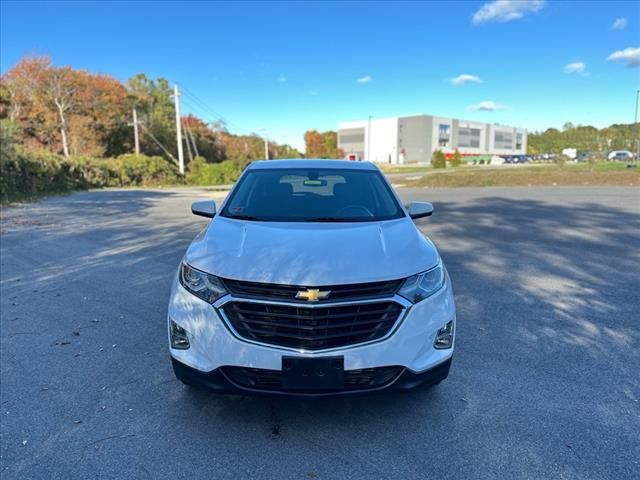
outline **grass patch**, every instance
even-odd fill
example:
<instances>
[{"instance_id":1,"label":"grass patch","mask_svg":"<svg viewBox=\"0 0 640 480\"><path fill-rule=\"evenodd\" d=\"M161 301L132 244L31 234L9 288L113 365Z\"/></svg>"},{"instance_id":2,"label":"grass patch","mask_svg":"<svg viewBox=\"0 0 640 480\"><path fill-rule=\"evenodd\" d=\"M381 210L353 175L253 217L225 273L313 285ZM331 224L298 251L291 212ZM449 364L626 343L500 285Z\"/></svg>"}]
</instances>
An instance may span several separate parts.
<instances>
[{"instance_id":1,"label":"grass patch","mask_svg":"<svg viewBox=\"0 0 640 480\"><path fill-rule=\"evenodd\" d=\"M467 169L462 168L430 174L416 180L403 182L408 187L475 187L498 186L634 186L640 185L640 168L627 169L625 164L604 163L591 165L585 164L573 164L561 166L551 165L524 167L519 166L513 167Z\"/></svg>"},{"instance_id":2,"label":"grass patch","mask_svg":"<svg viewBox=\"0 0 640 480\"><path fill-rule=\"evenodd\" d=\"M377 165L383 173L405 173L409 174L414 173L422 173L434 170L430 165L419 165L403 166L399 166Z\"/></svg>"}]
</instances>

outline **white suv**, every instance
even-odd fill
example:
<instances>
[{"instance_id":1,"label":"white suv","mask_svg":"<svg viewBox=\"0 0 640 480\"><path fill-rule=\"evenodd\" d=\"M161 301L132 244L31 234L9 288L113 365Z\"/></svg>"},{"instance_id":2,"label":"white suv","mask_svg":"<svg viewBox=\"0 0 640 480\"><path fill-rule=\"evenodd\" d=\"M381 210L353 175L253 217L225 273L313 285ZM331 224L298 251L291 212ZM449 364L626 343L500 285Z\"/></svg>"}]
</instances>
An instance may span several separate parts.
<instances>
[{"instance_id":1,"label":"white suv","mask_svg":"<svg viewBox=\"0 0 640 480\"><path fill-rule=\"evenodd\" d=\"M175 374L184 384L206 387L222 393L264 393L307 396L340 395L395 389L408 389L421 384L436 385L447 377L453 353L456 313L450 279L435 246L416 227L412 220L433 214L432 204L415 202L405 208L380 171L372 163L331 160L280 160L254 162L247 167L217 213L213 200L193 203L192 213L213 219L188 247L173 285L168 311L170 351Z\"/></svg>"}]
</instances>

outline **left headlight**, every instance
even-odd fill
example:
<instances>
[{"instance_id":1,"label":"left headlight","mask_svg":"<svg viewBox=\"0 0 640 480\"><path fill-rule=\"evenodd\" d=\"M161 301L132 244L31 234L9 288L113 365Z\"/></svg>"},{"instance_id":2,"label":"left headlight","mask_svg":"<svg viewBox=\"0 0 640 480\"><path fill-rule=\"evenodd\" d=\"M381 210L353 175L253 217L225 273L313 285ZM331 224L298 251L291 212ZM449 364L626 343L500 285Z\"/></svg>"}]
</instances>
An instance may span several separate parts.
<instances>
[{"instance_id":1,"label":"left headlight","mask_svg":"<svg viewBox=\"0 0 640 480\"><path fill-rule=\"evenodd\" d=\"M444 267L440 261L436 266L429 270L408 278L398 293L411 302L415 304L427 298L437 292L444 285L445 279Z\"/></svg>"},{"instance_id":2,"label":"left headlight","mask_svg":"<svg viewBox=\"0 0 640 480\"><path fill-rule=\"evenodd\" d=\"M182 286L192 294L211 304L228 293L219 278L201 271L197 270L184 262L180 267L179 279Z\"/></svg>"}]
</instances>

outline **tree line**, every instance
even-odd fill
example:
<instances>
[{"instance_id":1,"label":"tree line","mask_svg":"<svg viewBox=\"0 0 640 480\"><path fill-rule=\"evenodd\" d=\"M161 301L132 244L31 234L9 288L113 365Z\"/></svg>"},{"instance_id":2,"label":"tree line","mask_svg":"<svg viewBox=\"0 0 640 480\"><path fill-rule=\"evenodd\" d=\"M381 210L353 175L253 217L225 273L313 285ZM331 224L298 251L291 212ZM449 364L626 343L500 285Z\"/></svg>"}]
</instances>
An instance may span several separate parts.
<instances>
[{"instance_id":1,"label":"tree line","mask_svg":"<svg viewBox=\"0 0 640 480\"><path fill-rule=\"evenodd\" d=\"M8 143L16 144L28 150L49 152L64 157L116 158L134 151L132 109L136 109L140 123L140 146L142 155L163 157L170 162L176 155L175 112L170 83L164 78L150 79L142 72L123 82L108 75L96 74L68 67L55 67L47 56L25 57L0 78L0 132L5 154ZM208 122L191 113L182 117L187 159L199 157L199 162L213 164L231 160L239 169L249 161L264 157L264 139L255 133L241 134L231 133L223 120ZM576 126L568 122L561 130L551 128L544 131L530 133L528 139L528 153L553 153L569 147L584 151L603 152L613 150L634 150L639 124L615 125L601 129L590 126ZM304 135L307 158L344 158L344 153L338 148L336 131L308 130ZM269 158L295 158L303 155L292 146L268 142Z\"/></svg>"},{"instance_id":2,"label":"tree line","mask_svg":"<svg viewBox=\"0 0 640 480\"><path fill-rule=\"evenodd\" d=\"M0 78L0 116L3 139L9 139L29 149L44 150L67 157L81 156L108 158L134 152L132 109L136 109L140 123L140 152L149 156L160 156L169 159L177 155L175 113L169 82L165 78L150 79L144 74L137 74L123 83L108 75L95 74L69 67L54 67L48 57L25 57ZM230 160L241 163L264 157L264 139L256 134L232 134L222 119L210 124L192 113L183 117L185 151L194 157L196 153L207 162L214 163ZM270 158L299 157L300 153L293 147L270 142L268 146Z\"/></svg>"},{"instance_id":3,"label":"tree line","mask_svg":"<svg viewBox=\"0 0 640 480\"><path fill-rule=\"evenodd\" d=\"M580 151L603 153L613 150L635 150L640 130L640 124L615 124L602 129L598 129L592 126L577 126L567 121L561 130L550 128L542 132L533 132L528 135L528 153L532 154L549 153L557 153L566 148L575 148Z\"/></svg>"},{"instance_id":4,"label":"tree line","mask_svg":"<svg viewBox=\"0 0 640 480\"><path fill-rule=\"evenodd\" d=\"M640 136L640 124L615 124L602 129L598 129L592 126L575 125L567 121L561 130L550 128L542 132L531 132L528 136L528 154L553 153L558 153L567 148L575 148L580 151L599 153L604 153L614 150L626 150L635 151L636 143ZM337 147L337 135L335 131L319 132L315 130L310 130L305 133L304 137L306 149L306 156L310 158L344 158L344 153Z\"/></svg>"}]
</instances>

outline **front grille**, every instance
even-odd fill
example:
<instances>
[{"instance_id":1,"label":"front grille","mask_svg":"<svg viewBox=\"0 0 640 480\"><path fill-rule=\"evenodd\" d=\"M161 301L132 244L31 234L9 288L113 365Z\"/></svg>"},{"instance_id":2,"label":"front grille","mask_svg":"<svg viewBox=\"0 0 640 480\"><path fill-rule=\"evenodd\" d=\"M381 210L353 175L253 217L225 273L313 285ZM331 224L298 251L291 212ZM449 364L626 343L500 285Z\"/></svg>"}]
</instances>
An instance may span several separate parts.
<instances>
[{"instance_id":1,"label":"front grille","mask_svg":"<svg viewBox=\"0 0 640 480\"><path fill-rule=\"evenodd\" d=\"M304 299L296 299L296 294L300 291L304 291L310 288L331 292L327 298L319 300L320 303L329 301L354 300L385 297L391 296L397 292L404 280L402 279L377 282L321 286L300 286L250 282L227 279L222 280L229 292L236 296L245 297L292 301L307 303Z\"/></svg>"},{"instance_id":2,"label":"front grille","mask_svg":"<svg viewBox=\"0 0 640 480\"><path fill-rule=\"evenodd\" d=\"M263 390L273 390L271 391L283 390L281 382L281 371L254 368L238 367L223 367L222 369L225 375L233 382L242 387ZM343 390L350 390L367 389L385 386L395 379L402 371L404 367L396 366L368 368L353 370L346 370L344 373L344 386Z\"/></svg>"},{"instance_id":3,"label":"front grille","mask_svg":"<svg viewBox=\"0 0 640 480\"><path fill-rule=\"evenodd\" d=\"M244 338L273 345L314 350L339 347L371 341L385 336L394 325L402 309L400 305L394 302L381 302L375 303L312 308L294 305L280 305L260 304L238 301L233 301L224 305L223 312L236 332Z\"/></svg>"}]
</instances>

